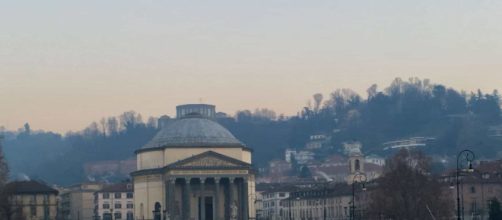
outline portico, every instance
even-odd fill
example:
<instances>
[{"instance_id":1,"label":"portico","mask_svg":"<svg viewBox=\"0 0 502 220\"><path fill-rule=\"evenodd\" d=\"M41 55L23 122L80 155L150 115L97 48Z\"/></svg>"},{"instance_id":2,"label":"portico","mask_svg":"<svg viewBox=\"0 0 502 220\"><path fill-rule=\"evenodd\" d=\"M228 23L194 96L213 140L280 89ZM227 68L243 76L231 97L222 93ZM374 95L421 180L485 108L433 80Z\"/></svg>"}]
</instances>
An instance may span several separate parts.
<instances>
[{"instance_id":1,"label":"portico","mask_svg":"<svg viewBox=\"0 0 502 220\"><path fill-rule=\"evenodd\" d=\"M206 220L229 219L233 216L237 219L248 220L249 216L245 214L247 211L248 192L247 179L244 177L185 177L181 178L172 178L168 180L167 188L167 205L172 208L168 212L173 219L195 219ZM181 203L181 207L176 205ZM168 190L170 188L174 189L171 191Z\"/></svg>"}]
</instances>

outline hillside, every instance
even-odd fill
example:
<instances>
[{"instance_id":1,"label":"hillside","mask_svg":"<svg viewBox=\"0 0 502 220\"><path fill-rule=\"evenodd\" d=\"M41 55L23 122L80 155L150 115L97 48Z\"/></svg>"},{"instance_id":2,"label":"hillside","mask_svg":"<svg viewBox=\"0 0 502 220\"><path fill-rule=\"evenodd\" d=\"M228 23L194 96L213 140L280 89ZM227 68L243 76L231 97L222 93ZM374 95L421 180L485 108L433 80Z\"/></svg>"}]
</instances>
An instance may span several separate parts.
<instances>
[{"instance_id":1,"label":"hillside","mask_svg":"<svg viewBox=\"0 0 502 220\"><path fill-rule=\"evenodd\" d=\"M392 153L384 150L384 143L395 140L416 137L432 137L435 141L423 149L430 154L446 156L455 154L459 149L468 147L474 150L479 157L492 158L502 151L502 140L493 133L501 122L500 96L496 90L490 93L477 92L469 93L426 81L414 78L407 81L397 79L384 89L379 91L376 85L369 87L365 98L349 89L337 89L325 98L320 94L315 94L312 101L295 116L289 117L277 116L275 112L265 109L239 111L232 118L221 113L217 120L243 142L254 150L254 162L257 167L265 166L271 159L283 157L283 150L287 148L302 148L312 134L325 134L330 136L333 148L326 151L325 156L338 151L344 141L359 140L363 145L363 152L384 155ZM5 152L13 174L21 174L51 182L65 185L85 180L82 164L90 161L111 160L122 160L134 158L133 151L147 142L158 130L156 118L151 118L144 122L140 114L130 111L116 117L108 117L96 122L80 132L63 135L44 131L31 131L28 124L17 132L5 131Z\"/></svg>"}]
</instances>

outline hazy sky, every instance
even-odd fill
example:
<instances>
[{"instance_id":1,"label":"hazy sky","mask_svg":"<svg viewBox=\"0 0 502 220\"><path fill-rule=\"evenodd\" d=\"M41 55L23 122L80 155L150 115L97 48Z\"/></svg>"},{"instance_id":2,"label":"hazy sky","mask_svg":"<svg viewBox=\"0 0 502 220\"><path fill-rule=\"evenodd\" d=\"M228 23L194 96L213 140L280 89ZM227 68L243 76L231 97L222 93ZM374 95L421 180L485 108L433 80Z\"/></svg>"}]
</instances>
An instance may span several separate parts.
<instances>
[{"instance_id":1,"label":"hazy sky","mask_svg":"<svg viewBox=\"0 0 502 220\"><path fill-rule=\"evenodd\" d=\"M488 91L502 88L502 1L490 0L352 1L321 0L309 1L268 0L238 1L234 0L218 1L100 0L71 1L7 0L0 3L0 124L10 129L16 129L29 121L33 128L56 131L79 130L104 116L112 116L128 110L140 112L145 117L166 114L173 115L176 104L205 102L217 105L218 110L233 113L239 109L269 108L288 115L295 114L307 101L313 93L321 92L327 95L336 88L351 88L363 94L373 82L386 87L393 78L415 76L464 90L482 89Z\"/></svg>"}]
</instances>

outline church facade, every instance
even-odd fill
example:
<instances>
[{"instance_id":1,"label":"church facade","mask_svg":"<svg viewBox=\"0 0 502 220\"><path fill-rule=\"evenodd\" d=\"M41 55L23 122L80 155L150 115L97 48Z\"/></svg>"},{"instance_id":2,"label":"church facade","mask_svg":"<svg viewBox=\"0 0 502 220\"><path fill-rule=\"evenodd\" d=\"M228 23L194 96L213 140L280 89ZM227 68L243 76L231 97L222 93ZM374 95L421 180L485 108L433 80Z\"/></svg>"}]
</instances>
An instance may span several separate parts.
<instances>
[{"instance_id":1,"label":"church facade","mask_svg":"<svg viewBox=\"0 0 502 220\"><path fill-rule=\"evenodd\" d=\"M136 151L137 161L137 170L131 174L134 182L134 199L135 219L205 220L246 220L255 218L254 200L255 196L255 175L251 165L252 150L240 142L226 129L210 118L215 106L207 105L201 105L192 112L181 115L166 126L146 145ZM178 106L178 112L182 111L183 106ZM192 104L189 109L194 109Z\"/></svg>"}]
</instances>

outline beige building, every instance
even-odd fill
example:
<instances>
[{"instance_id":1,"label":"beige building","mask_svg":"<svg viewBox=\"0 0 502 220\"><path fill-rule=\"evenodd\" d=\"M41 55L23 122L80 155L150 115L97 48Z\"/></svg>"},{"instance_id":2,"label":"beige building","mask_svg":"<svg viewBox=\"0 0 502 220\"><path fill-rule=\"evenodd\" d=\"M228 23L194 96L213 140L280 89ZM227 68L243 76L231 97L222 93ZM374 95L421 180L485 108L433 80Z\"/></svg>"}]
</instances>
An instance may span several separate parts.
<instances>
[{"instance_id":1,"label":"beige building","mask_svg":"<svg viewBox=\"0 0 502 220\"><path fill-rule=\"evenodd\" d=\"M461 214L465 220L484 220L489 218L489 208L490 200L495 198L499 201L502 201L502 160L498 160L494 161L481 161L478 165L474 167L474 173L461 173L459 184L460 188ZM444 191L451 193L451 197L455 204L455 214L456 212L456 200L457 196L456 191L456 177L454 171L448 175L442 177L442 182L447 183L449 187L444 187Z\"/></svg>"},{"instance_id":2,"label":"beige building","mask_svg":"<svg viewBox=\"0 0 502 220\"><path fill-rule=\"evenodd\" d=\"M72 186L62 191L60 201L60 206L61 218L65 220L91 220L96 218L94 213L95 207L94 199L95 199L94 193L102 189L103 184L99 183L83 183Z\"/></svg>"},{"instance_id":3,"label":"beige building","mask_svg":"<svg viewBox=\"0 0 502 220\"><path fill-rule=\"evenodd\" d=\"M351 187L346 184L343 183L329 186L320 184L311 188L290 193L289 198L281 201L281 206L284 207L281 211L281 219L285 220L289 219L300 220L348 220L350 217L352 198ZM357 219L365 219L363 218L359 218L363 209L361 200L366 199L364 196L359 193L355 196L356 204ZM327 218L323 218L325 214Z\"/></svg>"},{"instance_id":4,"label":"beige building","mask_svg":"<svg viewBox=\"0 0 502 220\"><path fill-rule=\"evenodd\" d=\"M10 194L11 209L13 212L12 219L41 220L55 220L57 213L57 199L58 191L42 183L35 181L15 181L6 185L5 190Z\"/></svg>"},{"instance_id":5,"label":"beige building","mask_svg":"<svg viewBox=\"0 0 502 220\"><path fill-rule=\"evenodd\" d=\"M98 191L94 194L95 198L94 197L95 208L94 212L95 220L117 220L121 219L130 220L134 220L134 216L133 185L130 183L118 183L104 186L102 190Z\"/></svg>"},{"instance_id":6,"label":"beige building","mask_svg":"<svg viewBox=\"0 0 502 220\"><path fill-rule=\"evenodd\" d=\"M239 141L226 129L211 119L215 107L208 105L188 105L184 109L182 105L177 108L178 118L165 127L148 143L136 152L137 158L137 171L132 173L134 184L134 197L135 219L157 219L165 217L169 219L189 219L206 220L239 219L246 220L255 218L255 177L251 164L251 157L252 151ZM197 110L189 113L190 109Z\"/></svg>"}]
</instances>

